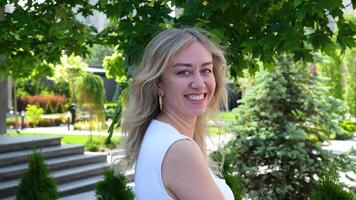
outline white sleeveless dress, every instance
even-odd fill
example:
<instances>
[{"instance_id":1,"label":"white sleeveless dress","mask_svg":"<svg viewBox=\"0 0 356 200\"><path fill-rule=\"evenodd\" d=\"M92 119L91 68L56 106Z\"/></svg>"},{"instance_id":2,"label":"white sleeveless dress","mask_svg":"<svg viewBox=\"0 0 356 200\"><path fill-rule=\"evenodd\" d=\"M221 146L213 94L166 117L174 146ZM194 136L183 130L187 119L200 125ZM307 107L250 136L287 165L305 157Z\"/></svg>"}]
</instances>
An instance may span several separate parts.
<instances>
[{"instance_id":1,"label":"white sleeveless dress","mask_svg":"<svg viewBox=\"0 0 356 200\"><path fill-rule=\"evenodd\" d=\"M161 167L165 155L172 144L179 140L187 139L192 140L189 138L179 133L175 128L168 124L157 120L152 120L147 129L142 143L140 149L139 155L135 167L135 194L137 200L174 200L169 195L165 189L161 175ZM231 190L224 180L217 177L211 173L218 187L224 196L225 200L235 200Z\"/></svg>"}]
</instances>

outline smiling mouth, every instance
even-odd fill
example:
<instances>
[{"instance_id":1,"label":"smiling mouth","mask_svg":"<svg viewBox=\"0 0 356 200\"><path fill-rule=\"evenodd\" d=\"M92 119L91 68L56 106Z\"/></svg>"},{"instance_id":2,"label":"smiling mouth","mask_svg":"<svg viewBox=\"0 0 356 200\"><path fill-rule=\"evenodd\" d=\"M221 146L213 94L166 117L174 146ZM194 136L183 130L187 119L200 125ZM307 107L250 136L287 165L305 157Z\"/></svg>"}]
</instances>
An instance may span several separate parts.
<instances>
[{"instance_id":1,"label":"smiling mouth","mask_svg":"<svg viewBox=\"0 0 356 200\"><path fill-rule=\"evenodd\" d=\"M206 96L206 93L202 94L196 95L186 95L186 98L190 100L197 101L203 100Z\"/></svg>"}]
</instances>

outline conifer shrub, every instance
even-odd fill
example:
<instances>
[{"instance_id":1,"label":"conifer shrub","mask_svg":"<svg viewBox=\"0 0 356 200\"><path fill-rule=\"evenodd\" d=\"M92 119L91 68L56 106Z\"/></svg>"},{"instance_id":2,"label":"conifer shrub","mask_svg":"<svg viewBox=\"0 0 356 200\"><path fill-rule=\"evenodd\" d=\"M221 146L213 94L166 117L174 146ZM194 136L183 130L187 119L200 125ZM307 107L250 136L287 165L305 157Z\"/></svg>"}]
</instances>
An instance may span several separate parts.
<instances>
[{"instance_id":1,"label":"conifer shrub","mask_svg":"<svg viewBox=\"0 0 356 200\"><path fill-rule=\"evenodd\" d=\"M115 175L114 171L112 169L104 171L103 176L104 174L104 180L101 181L97 183L95 192L98 200L134 200L134 194L131 188L126 185L127 184L127 180L125 176L123 174Z\"/></svg>"},{"instance_id":2,"label":"conifer shrub","mask_svg":"<svg viewBox=\"0 0 356 200\"><path fill-rule=\"evenodd\" d=\"M41 153L35 150L29 159L28 168L21 176L20 183L17 188L16 193L16 200L54 200L58 198L57 185L55 181L51 176L47 165L45 164L44 159Z\"/></svg>"},{"instance_id":3,"label":"conifer shrub","mask_svg":"<svg viewBox=\"0 0 356 200\"><path fill-rule=\"evenodd\" d=\"M259 200L286 200L305 199L309 198L313 188L319 177L323 176L328 168L334 164L333 160L335 156L320 147L319 143L328 139L331 135L341 131L338 125L338 120L344 111L343 103L327 94L327 89L320 86L317 77L313 77L295 66L286 65L275 68L275 72L261 72L257 74L254 84L245 94L239 107L233 111L237 119L231 130L236 134L236 138L229 144L230 154L235 155L232 163L233 171L237 173L236 177L241 183L248 198ZM310 136L316 138L315 142L309 140Z\"/></svg>"}]
</instances>

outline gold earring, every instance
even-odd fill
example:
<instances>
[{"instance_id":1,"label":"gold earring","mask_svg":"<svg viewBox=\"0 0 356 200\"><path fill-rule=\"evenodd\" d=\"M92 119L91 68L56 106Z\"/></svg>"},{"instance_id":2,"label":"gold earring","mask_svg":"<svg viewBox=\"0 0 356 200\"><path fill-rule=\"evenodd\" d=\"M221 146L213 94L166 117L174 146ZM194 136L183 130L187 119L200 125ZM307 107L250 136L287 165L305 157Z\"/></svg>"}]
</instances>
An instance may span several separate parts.
<instances>
[{"instance_id":1,"label":"gold earring","mask_svg":"<svg viewBox=\"0 0 356 200\"><path fill-rule=\"evenodd\" d=\"M161 111L162 109L162 96L160 95L158 96L159 100L159 105Z\"/></svg>"}]
</instances>

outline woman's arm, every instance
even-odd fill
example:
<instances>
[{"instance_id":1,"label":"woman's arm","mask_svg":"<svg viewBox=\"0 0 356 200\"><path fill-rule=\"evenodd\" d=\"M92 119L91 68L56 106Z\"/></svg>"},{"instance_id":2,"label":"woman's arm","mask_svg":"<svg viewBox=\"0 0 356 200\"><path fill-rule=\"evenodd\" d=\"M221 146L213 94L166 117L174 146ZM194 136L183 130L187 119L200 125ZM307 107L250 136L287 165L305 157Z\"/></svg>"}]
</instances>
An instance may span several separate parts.
<instances>
[{"instance_id":1,"label":"woman's arm","mask_svg":"<svg viewBox=\"0 0 356 200\"><path fill-rule=\"evenodd\" d=\"M184 200L223 200L224 198L214 181L206 162L197 144L189 140L179 140L172 145L166 154L162 164L162 179L167 192L175 199Z\"/></svg>"}]
</instances>

